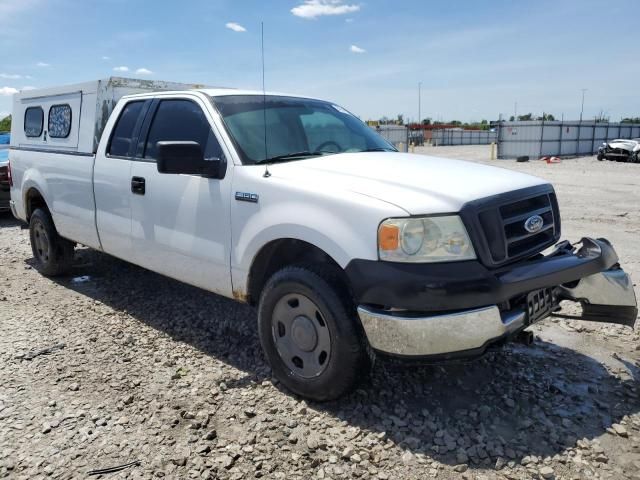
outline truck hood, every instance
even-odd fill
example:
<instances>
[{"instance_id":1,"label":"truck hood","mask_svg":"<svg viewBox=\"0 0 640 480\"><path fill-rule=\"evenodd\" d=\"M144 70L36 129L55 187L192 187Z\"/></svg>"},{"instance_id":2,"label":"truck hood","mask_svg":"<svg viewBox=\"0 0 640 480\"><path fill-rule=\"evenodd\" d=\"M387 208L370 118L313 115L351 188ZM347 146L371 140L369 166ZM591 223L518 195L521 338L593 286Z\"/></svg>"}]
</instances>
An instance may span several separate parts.
<instances>
[{"instance_id":1,"label":"truck hood","mask_svg":"<svg viewBox=\"0 0 640 480\"><path fill-rule=\"evenodd\" d=\"M268 168L272 176L326 191L346 190L384 201L401 208L413 215L432 213L449 213L458 212L464 204L470 201L514 190L549 183L539 178L505 169L476 163L421 155L392 152L364 152L360 153L344 153L272 165Z\"/></svg>"}]
</instances>

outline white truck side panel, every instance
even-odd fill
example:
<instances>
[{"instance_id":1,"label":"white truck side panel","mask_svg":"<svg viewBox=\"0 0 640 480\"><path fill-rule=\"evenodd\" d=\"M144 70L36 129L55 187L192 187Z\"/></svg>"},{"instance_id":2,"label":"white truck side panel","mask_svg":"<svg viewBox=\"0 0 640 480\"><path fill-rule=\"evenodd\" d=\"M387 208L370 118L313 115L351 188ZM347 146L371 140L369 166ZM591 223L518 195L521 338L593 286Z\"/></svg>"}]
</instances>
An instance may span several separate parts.
<instances>
[{"instance_id":1,"label":"white truck side panel","mask_svg":"<svg viewBox=\"0 0 640 480\"><path fill-rule=\"evenodd\" d=\"M99 249L99 243L95 227L92 178L93 156L89 155L58 154L49 154L39 151L11 151L12 172L14 183L12 198L16 203L17 212L20 218L26 220L25 204L26 198L32 188L38 190L45 200L50 210L58 232L63 237Z\"/></svg>"},{"instance_id":2,"label":"white truck side panel","mask_svg":"<svg viewBox=\"0 0 640 480\"><path fill-rule=\"evenodd\" d=\"M233 192L256 193L259 197L258 203L233 201L231 210L232 240L233 246L231 260L233 290L237 298L246 295L249 271L254 259L263 247L273 240L286 239L302 240L321 249L343 268L354 258L376 260L378 256L377 245L377 231L381 219L396 216L406 216L407 212L394 205L359 194L343 190L338 192L329 186L307 184L296 185L275 175L264 177L265 166L241 166L234 169Z\"/></svg>"}]
</instances>

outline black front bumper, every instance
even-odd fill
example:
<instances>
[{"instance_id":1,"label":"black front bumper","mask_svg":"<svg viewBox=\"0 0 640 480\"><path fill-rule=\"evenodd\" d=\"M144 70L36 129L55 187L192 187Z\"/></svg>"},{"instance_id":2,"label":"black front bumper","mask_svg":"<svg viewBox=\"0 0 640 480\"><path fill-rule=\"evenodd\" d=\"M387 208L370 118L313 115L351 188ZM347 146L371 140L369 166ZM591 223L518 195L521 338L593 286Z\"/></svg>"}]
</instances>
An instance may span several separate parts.
<instances>
[{"instance_id":1,"label":"black front bumper","mask_svg":"<svg viewBox=\"0 0 640 480\"><path fill-rule=\"evenodd\" d=\"M616 252L607 240L584 238L580 249L576 251L568 242L561 242L550 255L537 257L495 269L489 269L477 261L424 264L412 264L354 259L345 267L357 304L417 312L447 312L493 305L505 305L505 309L510 308L509 303L534 290L554 287L576 281L584 277L607 270L617 264L618 258Z\"/></svg>"}]
</instances>

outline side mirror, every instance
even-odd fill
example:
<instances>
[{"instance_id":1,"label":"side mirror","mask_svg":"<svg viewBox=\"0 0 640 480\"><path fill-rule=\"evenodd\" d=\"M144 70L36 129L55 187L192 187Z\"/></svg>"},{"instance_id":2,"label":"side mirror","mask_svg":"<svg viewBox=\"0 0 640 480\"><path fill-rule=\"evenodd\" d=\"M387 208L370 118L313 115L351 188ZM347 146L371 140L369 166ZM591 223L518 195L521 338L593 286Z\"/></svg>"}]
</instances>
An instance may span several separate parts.
<instances>
[{"instance_id":1,"label":"side mirror","mask_svg":"<svg viewBox=\"0 0 640 480\"><path fill-rule=\"evenodd\" d=\"M191 141L162 141L157 142L156 159L158 173L168 174L184 174L199 175L209 178L223 178L225 162L219 158L215 158L205 159L201 147L197 142Z\"/></svg>"}]
</instances>

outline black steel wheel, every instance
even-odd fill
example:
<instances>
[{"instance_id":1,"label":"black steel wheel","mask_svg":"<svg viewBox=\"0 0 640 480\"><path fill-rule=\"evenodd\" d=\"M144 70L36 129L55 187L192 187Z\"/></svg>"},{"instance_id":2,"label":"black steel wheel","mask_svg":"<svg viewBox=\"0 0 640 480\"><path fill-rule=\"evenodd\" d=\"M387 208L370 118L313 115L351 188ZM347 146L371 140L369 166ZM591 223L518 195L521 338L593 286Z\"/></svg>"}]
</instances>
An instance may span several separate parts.
<instances>
[{"instance_id":1,"label":"black steel wheel","mask_svg":"<svg viewBox=\"0 0 640 480\"><path fill-rule=\"evenodd\" d=\"M303 378L312 378L321 375L327 367L331 352L331 336L326 322L318 306L304 294L293 293L281 297L276 304L271 318L272 334L276 349L281 359L289 369Z\"/></svg>"},{"instance_id":2,"label":"black steel wheel","mask_svg":"<svg viewBox=\"0 0 640 480\"><path fill-rule=\"evenodd\" d=\"M259 335L264 352L276 378L290 390L306 398L319 401L331 400L342 396L368 375L373 359L348 290L336 268L324 265L289 266L277 272L270 278L261 295L258 314Z\"/></svg>"},{"instance_id":3,"label":"black steel wheel","mask_svg":"<svg viewBox=\"0 0 640 480\"><path fill-rule=\"evenodd\" d=\"M72 264L74 251L74 244L58 235L50 214L46 209L36 209L31 215L29 224L31 248L38 270L45 275L50 276L60 275L66 273L70 268Z\"/></svg>"}]
</instances>

